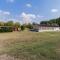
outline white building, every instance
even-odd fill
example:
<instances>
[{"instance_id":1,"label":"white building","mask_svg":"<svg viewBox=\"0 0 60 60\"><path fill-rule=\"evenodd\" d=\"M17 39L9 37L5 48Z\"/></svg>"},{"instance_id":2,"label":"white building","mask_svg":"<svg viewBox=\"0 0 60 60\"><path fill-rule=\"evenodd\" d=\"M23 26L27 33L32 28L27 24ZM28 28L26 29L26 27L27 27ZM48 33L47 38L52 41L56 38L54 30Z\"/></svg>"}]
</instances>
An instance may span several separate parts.
<instances>
[{"instance_id":1,"label":"white building","mask_svg":"<svg viewBox=\"0 0 60 60\"><path fill-rule=\"evenodd\" d=\"M38 32L49 31L60 31L60 27L58 26L45 26L35 25L34 28L34 30Z\"/></svg>"}]
</instances>

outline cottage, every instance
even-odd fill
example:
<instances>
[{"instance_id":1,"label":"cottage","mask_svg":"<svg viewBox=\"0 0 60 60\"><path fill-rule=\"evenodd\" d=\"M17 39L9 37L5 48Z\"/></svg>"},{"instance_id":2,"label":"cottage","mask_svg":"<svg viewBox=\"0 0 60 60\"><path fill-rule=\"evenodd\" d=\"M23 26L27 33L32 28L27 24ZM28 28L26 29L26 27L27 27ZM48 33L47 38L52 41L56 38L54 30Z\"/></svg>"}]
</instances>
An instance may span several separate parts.
<instances>
[{"instance_id":1,"label":"cottage","mask_svg":"<svg viewBox=\"0 0 60 60\"><path fill-rule=\"evenodd\" d=\"M60 31L60 27L58 26L46 26L38 25L34 25L33 28L36 32L40 32L47 31Z\"/></svg>"}]
</instances>

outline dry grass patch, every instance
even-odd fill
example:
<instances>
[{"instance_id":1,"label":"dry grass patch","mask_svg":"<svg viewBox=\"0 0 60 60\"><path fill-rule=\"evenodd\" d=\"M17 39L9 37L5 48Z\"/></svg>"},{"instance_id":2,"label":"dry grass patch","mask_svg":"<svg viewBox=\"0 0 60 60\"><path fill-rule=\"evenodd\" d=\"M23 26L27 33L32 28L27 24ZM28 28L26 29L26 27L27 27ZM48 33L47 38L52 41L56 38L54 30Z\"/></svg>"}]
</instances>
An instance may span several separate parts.
<instances>
[{"instance_id":1,"label":"dry grass patch","mask_svg":"<svg viewBox=\"0 0 60 60\"><path fill-rule=\"evenodd\" d=\"M1 44L0 45L3 45L3 49L2 49L1 53L9 55L10 56L14 56L12 57L24 60L60 60L60 56L59 58L60 54L60 52L57 50L60 49L60 47L57 48L58 45L59 47L60 43L60 32L39 32L41 33L37 32L31 32L25 31L23 32L18 32L8 33L0 34L0 41ZM5 38L1 38L2 36Z\"/></svg>"}]
</instances>

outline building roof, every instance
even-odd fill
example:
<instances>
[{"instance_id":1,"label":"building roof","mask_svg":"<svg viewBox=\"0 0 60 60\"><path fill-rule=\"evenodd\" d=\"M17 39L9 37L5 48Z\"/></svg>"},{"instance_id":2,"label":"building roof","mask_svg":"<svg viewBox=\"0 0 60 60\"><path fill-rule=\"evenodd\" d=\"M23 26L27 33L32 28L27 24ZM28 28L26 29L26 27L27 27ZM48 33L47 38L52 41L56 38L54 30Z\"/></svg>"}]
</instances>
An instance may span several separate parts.
<instances>
[{"instance_id":1,"label":"building roof","mask_svg":"<svg viewBox=\"0 0 60 60\"><path fill-rule=\"evenodd\" d=\"M33 25L34 28L34 26L37 27L60 27L57 25L43 25L35 24L37 25Z\"/></svg>"}]
</instances>

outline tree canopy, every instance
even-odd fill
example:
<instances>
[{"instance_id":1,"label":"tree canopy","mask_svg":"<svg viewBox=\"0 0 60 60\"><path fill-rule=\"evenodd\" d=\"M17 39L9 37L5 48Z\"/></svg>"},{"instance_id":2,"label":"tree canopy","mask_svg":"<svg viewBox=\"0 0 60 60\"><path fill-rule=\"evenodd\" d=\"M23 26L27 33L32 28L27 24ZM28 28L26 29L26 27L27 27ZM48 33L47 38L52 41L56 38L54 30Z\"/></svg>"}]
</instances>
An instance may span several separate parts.
<instances>
[{"instance_id":1,"label":"tree canopy","mask_svg":"<svg viewBox=\"0 0 60 60\"><path fill-rule=\"evenodd\" d=\"M41 21L40 24L41 25L53 26L60 26L60 17L56 19L52 19L48 21Z\"/></svg>"}]
</instances>

